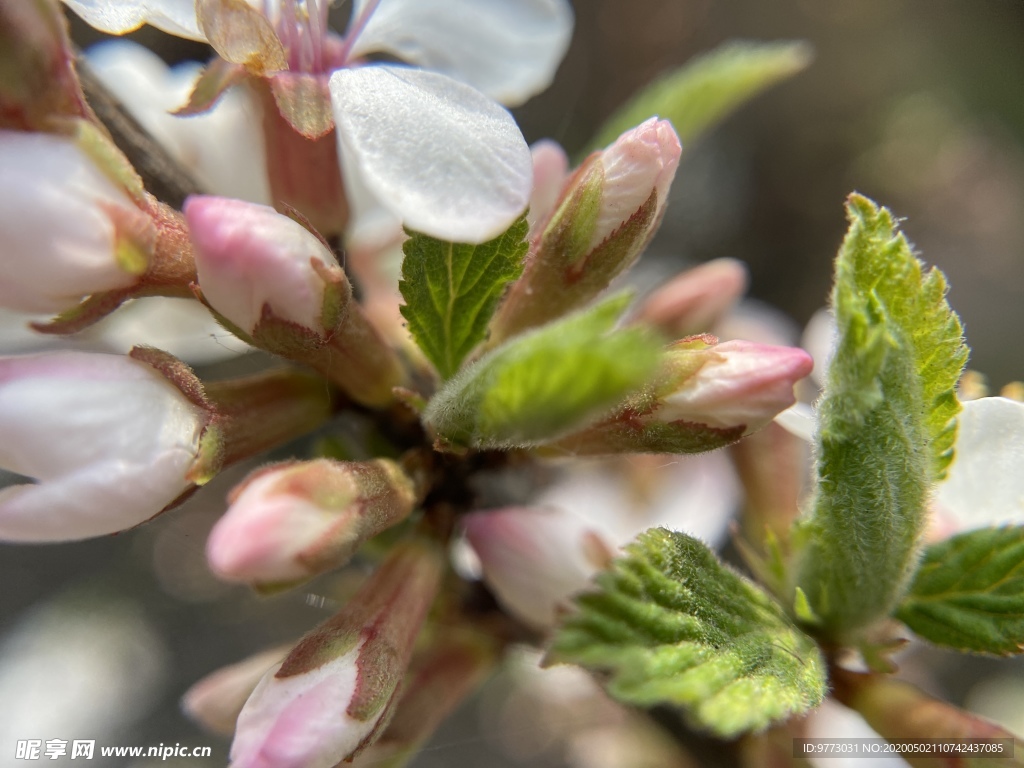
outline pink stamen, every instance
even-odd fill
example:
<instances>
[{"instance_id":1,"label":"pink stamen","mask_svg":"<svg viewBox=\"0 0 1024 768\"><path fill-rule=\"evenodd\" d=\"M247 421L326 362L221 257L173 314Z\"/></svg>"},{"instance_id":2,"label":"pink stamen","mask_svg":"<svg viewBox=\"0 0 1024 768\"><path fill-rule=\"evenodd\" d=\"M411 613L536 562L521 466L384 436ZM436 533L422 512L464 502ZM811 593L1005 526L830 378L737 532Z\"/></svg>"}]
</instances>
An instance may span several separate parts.
<instances>
[{"instance_id":1,"label":"pink stamen","mask_svg":"<svg viewBox=\"0 0 1024 768\"><path fill-rule=\"evenodd\" d=\"M307 6L308 26L311 48L313 72L321 72L323 68L323 41L326 29L327 8L330 0L320 0L320 5L317 4L317 0L306 0Z\"/></svg>"},{"instance_id":2,"label":"pink stamen","mask_svg":"<svg viewBox=\"0 0 1024 768\"><path fill-rule=\"evenodd\" d=\"M370 0L358 18L354 19L347 32L343 45L341 53L341 62L342 66L348 63L349 56L354 45L357 39L366 26L370 18L378 6L381 0Z\"/></svg>"}]
</instances>

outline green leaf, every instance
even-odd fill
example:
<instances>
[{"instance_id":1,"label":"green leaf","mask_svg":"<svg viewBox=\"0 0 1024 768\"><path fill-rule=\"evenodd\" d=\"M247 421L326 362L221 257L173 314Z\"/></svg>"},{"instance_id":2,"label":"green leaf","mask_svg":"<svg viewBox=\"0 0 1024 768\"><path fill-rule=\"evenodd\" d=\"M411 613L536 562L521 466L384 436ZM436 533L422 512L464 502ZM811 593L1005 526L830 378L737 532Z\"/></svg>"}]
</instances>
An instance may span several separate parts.
<instances>
[{"instance_id":1,"label":"green leaf","mask_svg":"<svg viewBox=\"0 0 1024 768\"><path fill-rule=\"evenodd\" d=\"M629 395L643 386L654 372L659 360L659 342L643 327L612 330L631 298L623 293L603 301L589 309L520 336L495 349L460 372L434 395L424 413L424 422L443 442L453 446L480 448L510 448L541 444L588 425L607 413Z\"/></svg>"},{"instance_id":2,"label":"green leaf","mask_svg":"<svg viewBox=\"0 0 1024 768\"><path fill-rule=\"evenodd\" d=\"M488 324L506 285L520 276L527 245L528 225L524 214L500 237L479 245L451 243L413 232L403 247L405 255L399 287L406 304L400 308L414 339L444 379L450 378L457 370L468 353L485 338Z\"/></svg>"},{"instance_id":3,"label":"green leaf","mask_svg":"<svg viewBox=\"0 0 1024 768\"><path fill-rule=\"evenodd\" d=\"M627 130L656 115L671 121L685 146L746 101L772 85L797 73L808 65L813 55L808 43L791 41L766 43L735 41L726 44L661 77L638 94L609 118L593 140L588 151L606 146Z\"/></svg>"},{"instance_id":4,"label":"green leaf","mask_svg":"<svg viewBox=\"0 0 1024 768\"><path fill-rule=\"evenodd\" d=\"M719 562L705 544L685 534L652 528L627 547L625 555L596 577L597 590L577 597L578 610L567 617L555 637L548 661L577 663L594 670L611 673L607 685L610 694L622 701L644 707L666 704L681 706L692 724L726 738L756 730L807 711L821 702L826 690L825 664L817 645L794 625L780 605L764 591Z\"/></svg>"},{"instance_id":5,"label":"green leaf","mask_svg":"<svg viewBox=\"0 0 1024 768\"><path fill-rule=\"evenodd\" d=\"M1006 655L1021 653L1024 648L1024 525L971 531L928 547L908 595L895 615L919 635L937 644L963 651Z\"/></svg>"},{"instance_id":6,"label":"green leaf","mask_svg":"<svg viewBox=\"0 0 1024 768\"><path fill-rule=\"evenodd\" d=\"M800 555L797 583L802 587L815 614L822 618L824 633L833 639L850 640L867 625L889 615L904 593L915 568L926 521L926 501L932 485L943 476L952 456L959 407L954 388L967 357L958 319L945 300L946 278L935 268L925 274L889 211L856 194L846 204L850 228L837 259L832 304L840 336L818 411L817 479L811 520L802 524L797 538L805 547Z\"/></svg>"}]
</instances>

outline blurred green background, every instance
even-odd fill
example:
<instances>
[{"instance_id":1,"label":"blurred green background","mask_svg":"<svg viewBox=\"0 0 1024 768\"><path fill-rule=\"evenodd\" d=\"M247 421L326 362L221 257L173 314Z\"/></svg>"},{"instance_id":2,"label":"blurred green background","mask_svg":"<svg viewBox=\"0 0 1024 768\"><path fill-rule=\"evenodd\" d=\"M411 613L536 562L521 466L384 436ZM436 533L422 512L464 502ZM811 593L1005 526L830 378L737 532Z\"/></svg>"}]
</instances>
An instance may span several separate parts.
<instances>
[{"instance_id":1,"label":"blurred green background","mask_svg":"<svg viewBox=\"0 0 1024 768\"><path fill-rule=\"evenodd\" d=\"M729 39L804 39L813 44L816 58L808 70L758 98L685 151L664 224L650 256L675 269L724 255L741 259L751 267L751 295L784 310L799 327L826 302L832 260L845 228L842 205L847 193L855 189L894 209L924 260L945 270L952 287L950 301L965 321L973 368L985 374L995 389L1024 375L1024 190L1024 1L999 0L577 0L577 36L552 88L516 112L529 141L549 136L578 151L611 112L648 80ZM235 469L186 505L143 528L76 545L0 546L0 744L23 738L102 738L104 744L213 744L213 760L119 761L110 765L219 766L227 762L227 742L201 733L179 715L177 701L190 683L211 670L300 633L329 614L337 578L322 580L300 593L264 600L212 580L202 559L205 535L244 469ZM565 765L567 757L550 731L569 731L573 722L517 725L468 707L438 737L416 765ZM1009 724L1024 731L1024 672L1018 663L973 661L955 670L937 653L942 669L928 684L958 699L992 676L1004 679L997 708ZM203 49L148 30L136 35L171 60L204 55ZM97 37L78 22L73 33L84 47ZM334 14L343 24L349 8L340 4Z\"/></svg>"}]
</instances>

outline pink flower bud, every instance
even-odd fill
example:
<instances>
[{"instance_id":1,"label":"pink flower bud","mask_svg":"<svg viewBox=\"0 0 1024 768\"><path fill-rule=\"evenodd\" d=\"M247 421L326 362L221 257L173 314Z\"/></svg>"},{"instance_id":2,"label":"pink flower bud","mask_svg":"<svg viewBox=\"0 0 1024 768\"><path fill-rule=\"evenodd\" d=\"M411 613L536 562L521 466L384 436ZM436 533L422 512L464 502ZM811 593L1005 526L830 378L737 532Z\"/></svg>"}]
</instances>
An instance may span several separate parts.
<instances>
[{"instance_id":1,"label":"pink flower bud","mask_svg":"<svg viewBox=\"0 0 1024 768\"><path fill-rule=\"evenodd\" d=\"M207 423L207 414L187 399L182 392L151 367L129 357L75 352L61 352L0 359L0 432L5 436L0 466L35 479L38 483L16 485L0 490L0 539L20 541L51 541L74 540L111 533L140 524L161 511L194 484L187 478L197 458L200 437Z\"/></svg>"},{"instance_id":2,"label":"pink flower bud","mask_svg":"<svg viewBox=\"0 0 1024 768\"><path fill-rule=\"evenodd\" d=\"M719 343L711 336L696 336L679 341L665 353L660 380L648 390L632 397L609 418L581 432L558 441L557 447L578 454L597 455L619 453L700 453L728 445L766 425L780 412L795 402L794 385L811 371L811 357L800 349L738 341Z\"/></svg>"},{"instance_id":3,"label":"pink flower bud","mask_svg":"<svg viewBox=\"0 0 1024 768\"><path fill-rule=\"evenodd\" d=\"M711 331L716 321L728 311L745 292L747 285L747 271L742 262L727 257L713 260L683 272L647 297L637 314L637 320L659 328L672 339Z\"/></svg>"},{"instance_id":4,"label":"pink flower bud","mask_svg":"<svg viewBox=\"0 0 1024 768\"><path fill-rule=\"evenodd\" d=\"M531 146L531 155L533 163L533 185L527 214L530 227L531 236L538 234L538 228L546 224L557 202L568 173L568 158L563 148L557 143L549 139L544 139Z\"/></svg>"},{"instance_id":5,"label":"pink flower bud","mask_svg":"<svg viewBox=\"0 0 1024 768\"><path fill-rule=\"evenodd\" d=\"M443 567L443 553L425 542L410 542L394 548L387 559L340 613L304 637L280 666L271 669L256 688L238 718L235 739L231 749L231 768L330 768L358 753L378 737L394 706L397 690L406 672L417 635L439 585Z\"/></svg>"},{"instance_id":6,"label":"pink flower bud","mask_svg":"<svg viewBox=\"0 0 1024 768\"><path fill-rule=\"evenodd\" d=\"M653 118L626 132L604 151L592 154L567 181L556 208L533 243L525 271L498 312L492 331L492 344L521 332L545 323L589 302L635 262L658 228L665 208L668 191L679 163L682 146L670 123Z\"/></svg>"},{"instance_id":7,"label":"pink flower bud","mask_svg":"<svg viewBox=\"0 0 1024 768\"><path fill-rule=\"evenodd\" d=\"M674 178L681 154L680 140L669 122L652 117L637 127L625 132L598 156L601 169L601 197L586 247L589 252L595 249L623 228L628 226L647 204L653 203L653 213L644 230L634 235L635 252L631 254L634 259L646 244L660 220L666 204L669 188ZM630 261L621 268L629 267Z\"/></svg>"},{"instance_id":8,"label":"pink flower bud","mask_svg":"<svg viewBox=\"0 0 1024 768\"><path fill-rule=\"evenodd\" d=\"M303 226L269 207L226 198L195 196L186 201L185 214L195 248L198 279L204 297L215 310L250 335L256 331L267 308L276 317L324 337L332 331L337 318L324 315L327 284L322 273L327 268L338 269L337 262L327 248Z\"/></svg>"},{"instance_id":9,"label":"pink flower bud","mask_svg":"<svg viewBox=\"0 0 1024 768\"><path fill-rule=\"evenodd\" d=\"M212 530L206 549L211 568L223 579L268 587L295 583L344 564L366 540L406 518L416 502L412 482L393 461L343 462L322 459L314 461L279 464L257 471L232 492L229 509Z\"/></svg>"},{"instance_id":10,"label":"pink flower bud","mask_svg":"<svg viewBox=\"0 0 1024 768\"><path fill-rule=\"evenodd\" d=\"M728 341L706 349L694 349L685 341L669 354L688 367L696 358L701 360L700 368L676 383L672 392L661 398L661 405L655 412L656 419L665 423L681 421L704 425L718 429L743 428L743 434L750 434L767 424L780 412L795 403L794 389L795 383L810 373L814 361L801 349L737 341Z\"/></svg>"},{"instance_id":11,"label":"pink flower bud","mask_svg":"<svg viewBox=\"0 0 1024 768\"><path fill-rule=\"evenodd\" d=\"M292 646L286 645L263 651L236 663L216 670L192 685L182 698L181 707L189 717L209 731L227 736L233 734L237 718L245 703L264 675L284 659Z\"/></svg>"},{"instance_id":12,"label":"pink flower bud","mask_svg":"<svg viewBox=\"0 0 1024 768\"><path fill-rule=\"evenodd\" d=\"M395 352L385 343L353 299L350 283L327 247L302 225L268 207L224 198L197 196L186 200L185 211L196 253L196 270L203 299L222 317L261 348L311 366L327 376L362 405L379 406L392 401L392 388L403 383L405 373Z\"/></svg>"},{"instance_id":13,"label":"pink flower bud","mask_svg":"<svg viewBox=\"0 0 1024 768\"><path fill-rule=\"evenodd\" d=\"M71 138L55 135L0 130L0 238L4 245L0 252L0 306L26 312L54 313L68 310L93 293L131 286L145 270L157 236L152 223L125 191L104 174Z\"/></svg>"},{"instance_id":14,"label":"pink flower bud","mask_svg":"<svg viewBox=\"0 0 1024 768\"><path fill-rule=\"evenodd\" d=\"M569 596L585 587L590 577L610 561L614 548L604 533L584 518L563 510L550 508L507 508L470 514L464 520L467 538L480 559L485 580L503 606L521 620L542 629L553 626L561 609L567 607Z\"/></svg>"}]
</instances>

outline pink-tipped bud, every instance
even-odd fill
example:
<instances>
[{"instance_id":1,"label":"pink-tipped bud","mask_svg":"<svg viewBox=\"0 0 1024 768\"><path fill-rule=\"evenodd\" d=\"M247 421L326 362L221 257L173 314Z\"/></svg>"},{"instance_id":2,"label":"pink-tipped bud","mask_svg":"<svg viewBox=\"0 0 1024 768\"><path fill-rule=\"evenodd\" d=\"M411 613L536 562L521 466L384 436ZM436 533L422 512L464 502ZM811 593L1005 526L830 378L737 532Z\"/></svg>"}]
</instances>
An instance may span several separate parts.
<instances>
[{"instance_id":1,"label":"pink-tipped bud","mask_svg":"<svg viewBox=\"0 0 1024 768\"><path fill-rule=\"evenodd\" d=\"M184 712L193 720L209 731L226 736L233 734L239 713L259 682L270 669L277 666L288 654L291 644L263 651L236 663L216 670L192 685L182 698L181 705Z\"/></svg>"},{"instance_id":2,"label":"pink-tipped bud","mask_svg":"<svg viewBox=\"0 0 1024 768\"><path fill-rule=\"evenodd\" d=\"M339 614L312 631L299 642L281 665L270 670L256 688L238 718L231 754L231 768L329 768L356 755L379 736L393 709L399 685L405 675L417 635L438 588L445 562L441 550L425 542L415 541L399 545Z\"/></svg>"},{"instance_id":3,"label":"pink-tipped bud","mask_svg":"<svg viewBox=\"0 0 1024 768\"><path fill-rule=\"evenodd\" d=\"M653 118L625 133L604 151L592 154L568 180L556 208L533 243L524 276L514 286L496 318L491 334L495 342L545 323L589 302L635 262L658 228L665 208L668 191L679 163L682 145L669 122Z\"/></svg>"},{"instance_id":4,"label":"pink-tipped bud","mask_svg":"<svg viewBox=\"0 0 1024 768\"><path fill-rule=\"evenodd\" d=\"M229 509L213 528L207 544L207 557L214 572L223 579L268 588L300 582L346 563L364 541L406 518L416 502L413 483L394 462L384 459L365 462L340 462L322 459L316 461L284 463L256 471L231 493Z\"/></svg>"},{"instance_id":5,"label":"pink-tipped bud","mask_svg":"<svg viewBox=\"0 0 1024 768\"><path fill-rule=\"evenodd\" d=\"M269 207L232 199L195 195L187 200L184 211L196 253L196 269L203 296L215 310L249 335L258 335L258 329L266 314L320 337L331 336L339 320L339 301L348 302L351 290L343 276L337 277L338 287L325 280L324 273L336 275L341 271L334 257L319 239L297 222Z\"/></svg>"},{"instance_id":6,"label":"pink-tipped bud","mask_svg":"<svg viewBox=\"0 0 1024 768\"><path fill-rule=\"evenodd\" d=\"M145 272L157 240L155 225L126 192L102 170L74 139L65 136L0 130L0 242L0 306L24 312L53 313L72 309L87 295L131 286Z\"/></svg>"},{"instance_id":7,"label":"pink-tipped bud","mask_svg":"<svg viewBox=\"0 0 1024 768\"><path fill-rule=\"evenodd\" d=\"M713 260L683 272L647 297L637 313L636 320L658 328L671 338L679 338L711 331L717 320L729 311L746 290L748 278L747 271L743 263L731 258L723 258Z\"/></svg>"},{"instance_id":8,"label":"pink-tipped bud","mask_svg":"<svg viewBox=\"0 0 1024 768\"><path fill-rule=\"evenodd\" d=\"M392 388L403 383L404 372L394 351L386 345L353 299L351 286L328 247L302 225L266 206L222 198L199 196L186 200L185 213L195 250L196 268L202 296L212 309L259 347L316 368L363 405L378 406L392 402Z\"/></svg>"},{"instance_id":9,"label":"pink-tipped bud","mask_svg":"<svg viewBox=\"0 0 1024 768\"><path fill-rule=\"evenodd\" d=\"M552 213L565 183L568 172L568 158L563 148L553 140L544 139L531 146L531 155L533 163L533 183L527 215L532 236L538 234L538 228L546 224Z\"/></svg>"},{"instance_id":10,"label":"pink-tipped bud","mask_svg":"<svg viewBox=\"0 0 1024 768\"><path fill-rule=\"evenodd\" d=\"M663 396L654 416L663 423L686 422L705 425L715 429L734 429L742 427L742 434L749 434L768 424L777 414L795 403L794 385L811 372L813 361L807 353L798 348L777 346L734 340L704 348L702 343L681 342L668 353L671 367L677 366L686 373L673 383L671 392ZM691 373L693 362L699 362L700 367Z\"/></svg>"},{"instance_id":11,"label":"pink-tipped bud","mask_svg":"<svg viewBox=\"0 0 1024 768\"><path fill-rule=\"evenodd\" d=\"M581 258L587 258L600 246L626 228L639 224L639 217L646 206L653 206L653 213L643 230L632 234L632 259L639 255L639 249L646 245L660 219L665 207L670 186L674 178L681 155L681 143L670 122L651 118L640 125L625 132L598 156L601 172L601 193L597 210ZM573 214L563 208L555 216ZM619 271L632 263L627 256L627 262L619 267ZM555 220L552 225L559 226Z\"/></svg>"},{"instance_id":12,"label":"pink-tipped bud","mask_svg":"<svg viewBox=\"0 0 1024 768\"><path fill-rule=\"evenodd\" d=\"M720 344L711 336L698 336L679 341L667 350L662 365L661 380L649 390L631 398L610 418L582 432L559 441L557 446L576 453L594 455L626 452L639 453L700 453L727 445L767 425L775 416L795 402L794 384L810 373L813 364L809 355L801 349L730 340Z\"/></svg>"},{"instance_id":13,"label":"pink-tipped bud","mask_svg":"<svg viewBox=\"0 0 1024 768\"><path fill-rule=\"evenodd\" d=\"M187 398L176 386L147 364L124 356L73 352L57 352L0 360L0 430L4 443L0 456L1 467L34 478L37 482L10 486L0 491L0 539L12 541L54 541L75 540L112 533L141 524L164 509L193 485L191 474L198 459L201 435L209 422L209 415Z\"/></svg>"},{"instance_id":14,"label":"pink-tipped bud","mask_svg":"<svg viewBox=\"0 0 1024 768\"><path fill-rule=\"evenodd\" d=\"M470 514L464 520L467 538L480 559L485 581L505 608L522 620L539 628L551 628L572 594L584 588L592 574L609 563L615 549L602 534L584 518L563 510L548 508L507 508Z\"/></svg>"}]
</instances>

